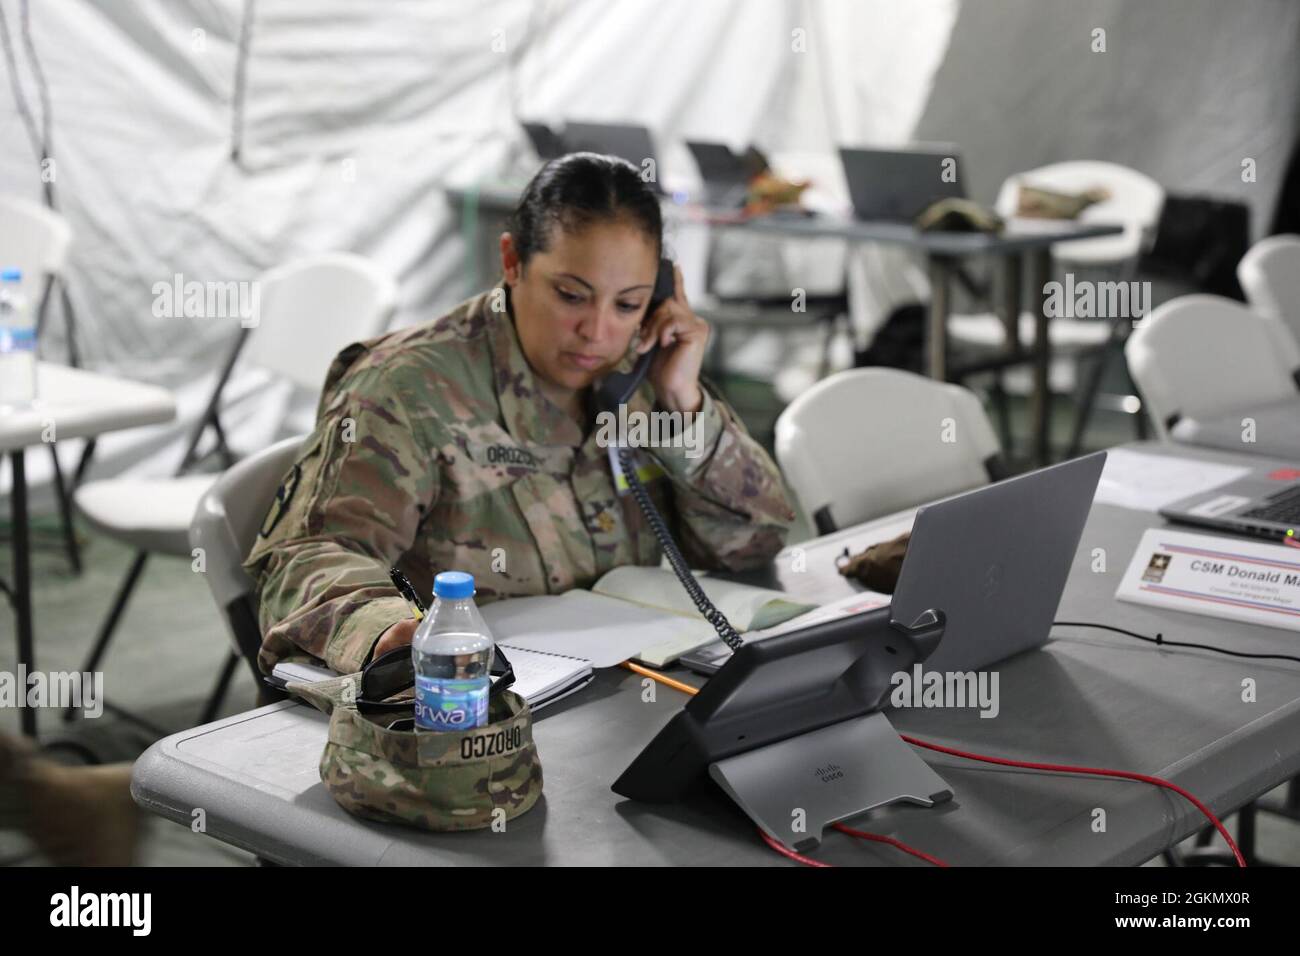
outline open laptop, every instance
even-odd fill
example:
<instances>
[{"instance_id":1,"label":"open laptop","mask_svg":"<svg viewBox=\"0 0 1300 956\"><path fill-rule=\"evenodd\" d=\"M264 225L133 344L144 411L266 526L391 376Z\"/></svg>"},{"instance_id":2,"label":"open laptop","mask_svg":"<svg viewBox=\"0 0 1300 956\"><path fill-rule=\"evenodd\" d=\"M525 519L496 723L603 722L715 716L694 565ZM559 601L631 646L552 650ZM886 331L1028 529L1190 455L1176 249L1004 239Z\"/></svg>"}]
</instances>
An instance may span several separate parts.
<instances>
[{"instance_id":1,"label":"open laptop","mask_svg":"<svg viewBox=\"0 0 1300 956\"><path fill-rule=\"evenodd\" d=\"M657 192L664 193L659 181L662 174L649 130L643 126L628 124L614 124L568 121L564 129L564 142L570 151L586 151L616 156L628 161L642 170L646 160L654 160L655 178L652 185Z\"/></svg>"},{"instance_id":2,"label":"open laptop","mask_svg":"<svg viewBox=\"0 0 1300 956\"><path fill-rule=\"evenodd\" d=\"M751 150L754 159L735 154L727 145L719 143L687 140L686 144L699 168L703 182L702 202L709 206L729 209L743 206L747 197L748 184L757 162L766 167L766 162L757 151Z\"/></svg>"},{"instance_id":3,"label":"open laptop","mask_svg":"<svg viewBox=\"0 0 1300 956\"><path fill-rule=\"evenodd\" d=\"M546 123L535 121L523 121L521 124L539 158L544 161L556 158L563 155L567 152L563 138Z\"/></svg>"},{"instance_id":4,"label":"open laptop","mask_svg":"<svg viewBox=\"0 0 1300 956\"><path fill-rule=\"evenodd\" d=\"M932 144L903 149L878 149L841 147L839 151L855 215L859 219L866 221L911 222L933 202L946 198L966 198L960 158L955 146Z\"/></svg>"},{"instance_id":5,"label":"open laptop","mask_svg":"<svg viewBox=\"0 0 1300 956\"><path fill-rule=\"evenodd\" d=\"M1160 509L1158 513L1171 521L1280 542L1288 536L1288 531L1294 531L1294 538L1300 538L1300 469L1261 469L1248 476L1211 490L1181 499ZM1241 424L1238 420L1238 438Z\"/></svg>"},{"instance_id":6,"label":"open laptop","mask_svg":"<svg viewBox=\"0 0 1300 956\"><path fill-rule=\"evenodd\" d=\"M907 551L891 604L891 617L894 622L911 622L930 609L942 610L947 626L939 646L924 663L925 670L972 671L1046 643L1090 509L1107 454L1100 452L1003 481L920 508L916 514ZM720 642L680 658L685 667L713 674L730 655Z\"/></svg>"}]
</instances>

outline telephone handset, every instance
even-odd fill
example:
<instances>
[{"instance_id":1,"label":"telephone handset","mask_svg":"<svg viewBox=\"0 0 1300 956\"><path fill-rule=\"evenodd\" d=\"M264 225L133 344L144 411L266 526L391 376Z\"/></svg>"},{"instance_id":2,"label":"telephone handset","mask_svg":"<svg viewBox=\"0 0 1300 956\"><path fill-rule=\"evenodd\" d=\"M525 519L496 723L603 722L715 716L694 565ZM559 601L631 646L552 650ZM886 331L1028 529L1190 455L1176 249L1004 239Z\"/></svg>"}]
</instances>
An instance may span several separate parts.
<instances>
[{"instance_id":1,"label":"telephone handset","mask_svg":"<svg viewBox=\"0 0 1300 956\"><path fill-rule=\"evenodd\" d=\"M597 388L596 396L598 409L616 414L619 406L627 403L643 381L658 350L658 343L638 357L632 369L625 373L615 372L609 373ZM673 261L667 258L661 258L655 283L646 312L646 317L652 315L662 302L671 297L675 290L675 278Z\"/></svg>"},{"instance_id":2,"label":"telephone handset","mask_svg":"<svg viewBox=\"0 0 1300 956\"><path fill-rule=\"evenodd\" d=\"M620 446L617 452L617 461L634 498L645 516L676 576L704 618L712 625L719 636L734 652L743 644L739 634L719 609L715 607L703 590L677 546L665 521L639 478L631 448ZM657 343L638 358L632 370L626 373L609 373L597 388L595 396L598 409L617 414L619 406L627 403L643 381L659 348ZM654 288L646 313L647 318L665 300L673 295L675 290L675 274L672 260L661 258Z\"/></svg>"}]
</instances>

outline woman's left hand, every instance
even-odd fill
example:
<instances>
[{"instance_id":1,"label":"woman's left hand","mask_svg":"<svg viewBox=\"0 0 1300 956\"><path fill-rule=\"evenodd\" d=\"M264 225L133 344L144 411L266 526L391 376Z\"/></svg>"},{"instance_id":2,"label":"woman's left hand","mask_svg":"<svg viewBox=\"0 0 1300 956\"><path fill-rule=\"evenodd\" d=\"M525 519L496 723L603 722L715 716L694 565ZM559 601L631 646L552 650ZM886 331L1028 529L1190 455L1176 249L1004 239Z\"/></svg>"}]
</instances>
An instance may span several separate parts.
<instances>
[{"instance_id":1,"label":"woman's left hand","mask_svg":"<svg viewBox=\"0 0 1300 956\"><path fill-rule=\"evenodd\" d=\"M657 342L661 347L651 365L648 376L654 388L659 405L667 411L693 413L699 411L703 403L703 395L699 382L699 376L710 335L709 325L692 311L686 299L681 269L674 264L674 294L643 320L636 352L642 355Z\"/></svg>"}]
</instances>

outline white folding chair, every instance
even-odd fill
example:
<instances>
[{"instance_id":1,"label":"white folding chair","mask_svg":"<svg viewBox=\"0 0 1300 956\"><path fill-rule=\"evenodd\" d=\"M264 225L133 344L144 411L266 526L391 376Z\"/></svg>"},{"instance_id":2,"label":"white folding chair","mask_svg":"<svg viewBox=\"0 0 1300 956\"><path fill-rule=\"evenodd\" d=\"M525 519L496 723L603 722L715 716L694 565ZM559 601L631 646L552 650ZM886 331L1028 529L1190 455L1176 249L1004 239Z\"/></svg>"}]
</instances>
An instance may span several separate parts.
<instances>
[{"instance_id":1,"label":"white folding chair","mask_svg":"<svg viewBox=\"0 0 1300 956\"><path fill-rule=\"evenodd\" d=\"M1180 418L1207 419L1239 409L1295 397L1297 385L1292 376L1300 362L1300 349L1278 320L1265 317L1238 303L1222 297L1198 294L1180 297L1155 308L1129 337L1125 350L1130 375L1138 387L1159 438L1168 441L1170 429Z\"/></svg>"},{"instance_id":2,"label":"white folding chair","mask_svg":"<svg viewBox=\"0 0 1300 956\"><path fill-rule=\"evenodd\" d=\"M73 496L81 516L100 533L133 546L137 552L82 670L95 671L151 553L190 558L189 527L199 502L218 477L213 474L187 474L202 458L198 447L210 426L227 468L234 463L220 424L222 391L237 360L266 371L314 394L320 389L332 358L347 344L379 334L387 324L397 300L394 281L365 258L345 253L328 253L304 258L265 272L260 279L260 314L255 327L242 329L227 359L203 414L191 434L186 453L174 477L165 479L124 478L86 483ZM64 717L69 720L77 713L69 708Z\"/></svg>"},{"instance_id":3,"label":"white folding chair","mask_svg":"<svg viewBox=\"0 0 1300 956\"><path fill-rule=\"evenodd\" d=\"M1114 236L1060 243L1052 247L1054 262L1065 270L1085 269L1126 281L1134 276L1139 256L1152 246L1164 203L1165 189L1145 174L1118 164L1099 161L1065 161L1011 175L1004 181L994 206L1006 220L1014 217L1022 184L1073 195L1098 186L1109 190L1110 197L1081 211L1078 222L1122 225L1123 232ZM1054 360L1050 378L1054 391L1068 391L1075 386L1074 368L1082 356L1093 355L1096 359L1081 392L1080 407L1066 458L1077 456L1112 348L1121 348L1129 327L1128 316L1106 320L1053 317L1048 326ZM949 323L949 336L955 347L990 353L1004 348L1006 333L1001 317L993 314L955 315ZM1031 312L1019 316L1018 339L1027 347L1034 345L1035 325ZM994 389L999 402L1003 402L1001 374ZM1142 418L1135 419L1141 436ZM1036 305L1036 293L1029 298Z\"/></svg>"},{"instance_id":4,"label":"white folding chair","mask_svg":"<svg viewBox=\"0 0 1300 956\"><path fill-rule=\"evenodd\" d=\"M262 678L256 661L262 640L253 593L254 584L241 565L254 543L282 479L292 465L304 438L300 436L286 439L250 455L224 472L201 496L188 531L191 548L202 549L205 559L205 577L230 636L233 649L198 722L203 725L215 718L239 659L247 662L257 682Z\"/></svg>"},{"instance_id":5,"label":"white folding chair","mask_svg":"<svg viewBox=\"0 0 1300 956\"><path fill-rule=\"evenodd\" d=\"M821 534L973 488L1003 476L998 440L977 397L967 389L896 369L869 368L841 371L817 383L788 406L776 421L776 457L801 507Z\"/></svg>"},{"instance_id":6,"label":"white folding chair","mask_svg":"<svg viewBox=\"0 0 1300 956\"><path fill-rule=\"evenodd\" d=\"M71 228L60 214L38 203L16 197L0 195L0 262L5 268L16 267L22 270L24 287L31 302L37 306L39 315L43 316L52 285L63 270L72 238Z\"/></svg>"},{"instance_id":7,"label":"white folding chair","mask_svg":"<svg viewBox=\"0 0 1300 956\"><path fill-rule=\"evenodd\" d=\"M1237 268L1238 279L1253 310L1260 314L1280 321L1285 325L1296 342L1300 344L1300 235L1284 234L1265 238L1250 248L1240 261Z\"/></svg>"}]
</instances>

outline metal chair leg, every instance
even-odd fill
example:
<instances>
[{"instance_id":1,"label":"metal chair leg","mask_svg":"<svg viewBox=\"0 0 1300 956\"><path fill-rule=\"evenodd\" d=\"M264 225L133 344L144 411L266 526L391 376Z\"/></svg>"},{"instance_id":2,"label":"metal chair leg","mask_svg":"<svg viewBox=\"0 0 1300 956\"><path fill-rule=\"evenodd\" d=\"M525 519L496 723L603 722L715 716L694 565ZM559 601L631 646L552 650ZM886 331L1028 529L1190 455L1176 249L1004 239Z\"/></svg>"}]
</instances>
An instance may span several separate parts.
<instances>
[{"instance_id":1,"label":"metal chair leg","mask_svg":"<svg viewBox=\"0 0 1300 956\"><path fill-rule=\"evenodd\" d=\"M115 598L113 605L104 621L91 652L81 669L84 673L95 671L114 633L119 620L128 602L149 557L149 552L139 550ZM76 708L70 707L64 711L63 718L65 722L71 721L77 713Z\"/></svg>"},{"instance_id":2,"label":"metal chair leg","mask_svg":"<svg viewBox=\"0 0 1300 956\"><path fill-rule=\"evenodd\" d=\"M1004 376L1002 370L996 370L994 381L990 389L990 396L993 402L998 421L999 430L1001 434L1003 455L1010 457L1014 447L1014 438L1012 430L1009 397L1005 387Z\"/></svg>"},{"instance_id":3,"label":"metal chair leg","mask_svg":"<svg viewBox=\"0 0 1300 956\"><path fill-rule=\"evenodd\" d=\"M1259 857L1256 844L1256 820L1259 807L1255 801L1251 801L1236 811L1237 825L1236 842L1243 857L1249 867L1273 867L1279 864ZM1212 848L1202 843L1203 836L1207 845L1217 832L1210 826L1197 836L1197 846L1183 854L1183 866L1194 866L1213 865L1236 866L1235 858L1226 849Z\"/></svg>"},{"instance_id":4,"label":"metal chair leg","mask_svg":"<svg viewBox=\"0 0 1300 956\"><path fill-rule=\"evenodd\" d=\"M224 700L235 671L241 659L239 655L231 652L224 663L217 680L199 718L198 725L202 725L212 722L216 717Z\"/></svg>"},{"instance_id":5,"label":"metal chair leg","mask_svg":"<svg viewBox=\"0 0 1300 956\"><path fill-rule=\"evenodd\" d=\"M82 569L79 546L76 539L71 504L71 496L64 477L57 451L57 444L52 442L50 448L55 488L66 552L74 574L81 575Z\"/></svg>"}]
</instances>

